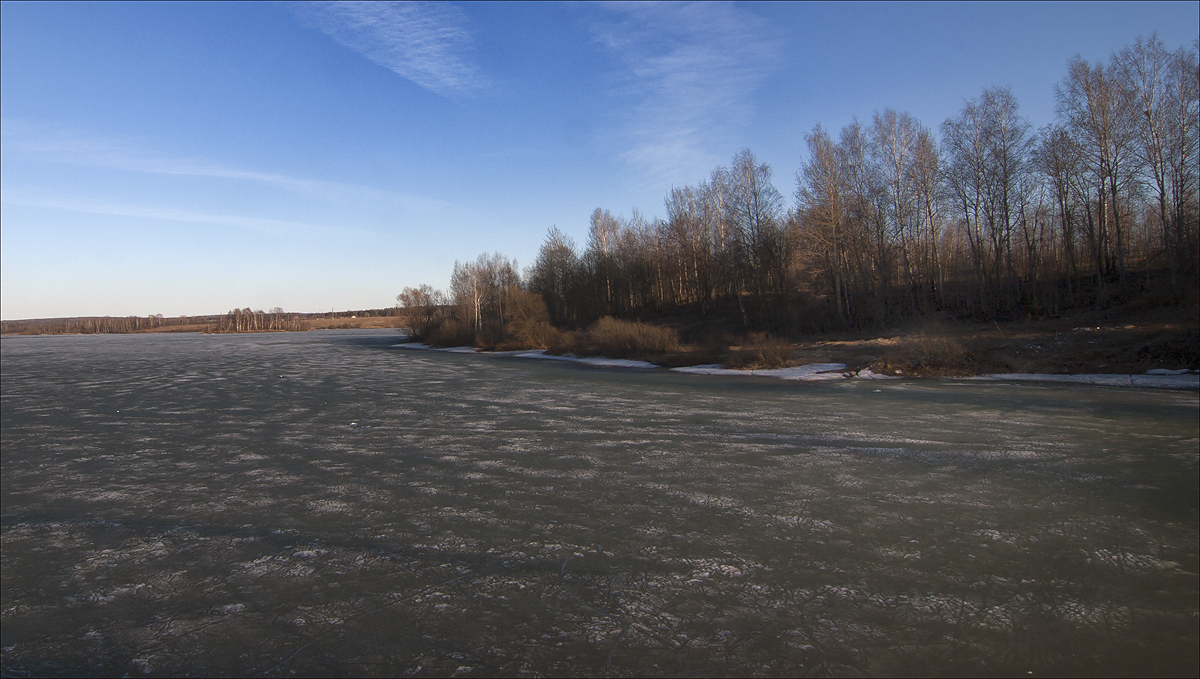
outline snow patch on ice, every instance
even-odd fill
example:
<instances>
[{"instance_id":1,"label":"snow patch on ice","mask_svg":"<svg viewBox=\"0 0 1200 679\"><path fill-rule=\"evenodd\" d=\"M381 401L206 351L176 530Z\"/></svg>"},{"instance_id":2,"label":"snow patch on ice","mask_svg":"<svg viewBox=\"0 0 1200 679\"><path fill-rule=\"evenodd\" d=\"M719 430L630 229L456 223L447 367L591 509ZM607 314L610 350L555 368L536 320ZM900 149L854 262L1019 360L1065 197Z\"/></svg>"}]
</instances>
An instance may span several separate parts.
<instances>
[{"instance_id":1,"label":"snow patch on ice","mask_svg":"<svg viewBox=\"0 0 1200 679\"><path fill-rule=\"evenodd\" d=\"M579 357L572 355L551 355L542 350L535 350L491 352L481 351L472 347L464 347L438 348L420 343L410 342L392 345L392 348L437 351L449 353L479 354L575 362L600 367L610 367L652 369L660 367L655 364L644 361L598 357Z\"/></svg>"},{"instance_id":2,"label":"snow patch on ice","mask_svg":"<svg viewBox=\"0 0 1200 679\"><path fill-rule=\"evenodd\" d=\"M1101 374L1059 375L1049 374L1004 373L984 375L964 379L991 381L1030 381L1101 385L1106 386L1127 386L1168 389L1200 389L1200 374L1166 374L1158 373L1142 375Z\"/></svg>"},{"instance_id":3,"label":"snow patch on ice","mask_svg":"<svg viewBox=\"0 0 1200 679\"><path fill-rule=\"evenodd\" d=\"M855 377L862 379L882 380L895 379L901 379L900 377L872 372L871 368L864 368L857 373Z\"/></svg>"},{"instance_id":4,"label":"snow patch on ice","mask_svg":"<svg viewBox=\"0 0 1200 679\"><path fill-rule=\"evenodd\" d=\"M509 353L512 357L565 361L582 363L599 367L617 367L650 369L659 367L651 362L625 359L617 359L598 357L579 357L572 355L558 355L548 354L543 350Z\"/></svg>"},{"instance_id":5,"label":"snow patch on ice","mask_svg":"<svg viewBox=\"0 0 1200 679\"><path fill-rule=\"evenodd\" d=\"M422 350L437 351L449 353L477 353L476 349L472 347L453 347L445 348L433 347L426 344L414 342L406 342L392 345L392 348L412 350Z\"/></svg>"},{"instance_id":6,"label":"snow patch on ice","mask_svg":"<svg viewBox=\"0 0 1200 679\"><path fill-rule=\"evenodd\" d=\"M741 375L773 377L787 380L810 381L845 379L845 375L841 371L845 370L846 365L839 363L815 363L787 368L758 370L743 370L722 368L716 364L674 368L674 371L693 374L718 375Z\"/></svg>"}]
</instances>

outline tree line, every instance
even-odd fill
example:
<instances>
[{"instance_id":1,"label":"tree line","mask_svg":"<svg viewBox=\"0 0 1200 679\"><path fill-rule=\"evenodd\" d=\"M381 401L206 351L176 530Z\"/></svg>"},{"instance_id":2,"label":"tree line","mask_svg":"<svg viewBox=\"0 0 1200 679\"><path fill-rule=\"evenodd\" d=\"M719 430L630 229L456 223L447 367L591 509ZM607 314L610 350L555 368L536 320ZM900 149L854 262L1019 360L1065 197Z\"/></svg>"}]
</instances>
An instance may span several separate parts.
<instances>
[{"instance_id":1,"label":"tree line","mask_svg":"<svg viewBox=\"0 0 1200 679\"><path fill-rule=\"evenodd\" d=\"M277 307L265 312L261 310L253 311L249 307L242 309L235 309L218 318L205 332L213 333L263 332L268 331L297 331L306 329L300 314L284 312L282 308Z\"/></svg>"},{"instance_id":2,"label":"tree line","mask_svg":"<svg viewBox=\"0 0 1200 679\"><path fill-rule=\"evenodd\" d=\"M0 322L0 333L32 335L55 334L118 334L161 331L222 333L237 332L287 331L307 330L314 326L329 325L321 322L336 319L395 317L399 311L396 307L323 312L286 312L278 306L268 311L247 308L234 309L222 315L212 315L165 317L160 313L147 316L26 319ZM352 327L346 323L339 327Z\"/></svg>"},{"instance_id":3,"label":"tree line","mask_svg":"<svg viewBox=\"0 0 1200 679\"><path fill-rule=\"evenodd\" d=\"M161 314L154 314L143 317L136 316L118 317L93 317L5 321L0 324L0 333L5 334L110 334L139 332L161 328L184 326L210 322L217 318L213 316L189 317L190 316L165 317Z\"/></svg>"},{"instance_id":4,"label":"tree line","mask_svg":"<svg viewBox=\"0 0 1200 679\"><path fill-rule=\"evenodd\" d=\"M1008 88L988 88L934 130L907 113L886 109L865 122L854 119L834 136L818 123L806 137L809 154L796 175L791 206L773 183L772 170L746 149L698 185L672 188L665 198L665 219L621 218L599 207L591 214L588 242L581 248L558 228L551 228L534 264L521 275L515 263L498 254L455 265L448 293L426 286L405 289L398 301L424 330L451 324L459 341L487 332L491 344L510 316L543 315L558 328L581 329L604 317L637 319L681 312L724 317L743 330L782 334L889 326L913 317L937 313L981 320L1055 316L1073 308L1098 308L1139 299L1168 304L1195 301L1200 263L1200 211L1197 206L1200 151L1200 67L1197 44L1171 51L1155 36L1140 38L1101 63L1074 58L1057 90L1057 120L1035 131Z\"/></svg>"}]
</instances>

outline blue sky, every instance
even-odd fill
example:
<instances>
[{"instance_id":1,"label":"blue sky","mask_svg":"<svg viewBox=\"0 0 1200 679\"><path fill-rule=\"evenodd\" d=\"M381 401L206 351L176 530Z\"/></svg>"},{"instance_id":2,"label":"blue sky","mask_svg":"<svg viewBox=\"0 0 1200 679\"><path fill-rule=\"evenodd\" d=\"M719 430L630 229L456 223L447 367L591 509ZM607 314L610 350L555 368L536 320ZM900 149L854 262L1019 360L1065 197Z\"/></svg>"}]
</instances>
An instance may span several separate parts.
<instances>
[{"instance_id":1,"label":"blue sky","mask_svg":"<svg viewBox=\"0 0 1200 679\"><path fill-rule=\"evenodd\" d=\"M309 311L388 307L403 287L424 282L444 288L454 262L496 250L529 266L548 229L555 224L582 244L593 208L658 217L670 186L697 183L745 147L773 167L776 187L790 198L805 151L804 135L818 123L833 131L888 107L911 113L932 129L988 86L1010 86L1035 128L1054 120L1054 89L1074 54L1095 61L1153 31L1172 49L1194 43L1200 23L1200 3L933 4L555 4L23 3L0 3L0 313L5 319L83 315L205 314L244 306Z\"/></svg>"}]
</instances>

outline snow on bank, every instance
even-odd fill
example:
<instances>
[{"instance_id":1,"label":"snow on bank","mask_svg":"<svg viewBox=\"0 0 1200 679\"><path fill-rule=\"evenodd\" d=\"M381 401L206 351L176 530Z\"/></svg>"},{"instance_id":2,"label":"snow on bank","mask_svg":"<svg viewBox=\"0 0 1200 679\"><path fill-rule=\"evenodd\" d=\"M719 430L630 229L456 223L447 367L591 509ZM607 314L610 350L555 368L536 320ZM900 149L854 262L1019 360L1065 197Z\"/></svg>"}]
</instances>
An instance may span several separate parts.
<instances>
[{"instance_id":1,"label":"snow on bank","mask_svg":"<svg viewBox=\"0 0 1200 679\"><path fill-rule=\"evenodd\" d=\"M1053 382L1093 385L1169 389L1200 389L1200 374L1183 370L1154 369L1140 375L1110 374L1080 374L1070 375L1015 373L991 374L953 379L985 381L1020 381ZM869 367L856 372L847 372L845 363L814 363L805 365L778 369L754 370L730 369L714 364L672 368L676 372L693 374L770 377L793 381L822 381L846 379L892 380L903 377L874 373ZM491 355L572 362L598 367L617 368L656 369L661 367L650 362L634 360L547 354L544 350L531 350L496 352L481 352L471 347L436 348L422 343L409 342L393 345L393 348L436 351L451 353L482 353Z\"/></svg>"},{"instance_id":2,"label":"snow on bank","mask_svg":"<svg viewBox=\"0 0 1200 679\"><path fill-rule=\"evenodd\" d=\"M1023 381L1056 382L1110 386L1126 386L1167 389L1200 389L1200 374L1184 372L1182 375L1175 371L1154 371L1143 375L1103 374L1090 374L1068 375L1011 373L983 375L961 379L992 381Z\"/></svg>"},{"instance_id":3,"label":"snow on bank","mask_svg":"<svg viewBox=\"0 0 1200 679\"><path fill-rule=\"evenodd\" d=\"M813 381L843 379L847 377L843 372L846 368L846 364L836 363L816 363L799 366L776 369L754 370L743 370L722 368L716 364L674 368L673 371L694 374L719 375L764 376L788 380L807 381Z\"/></svg>"},{"instance_id":4,"label":"snow on bank","mask_svg":"<svg viewBox=\"0 0 1200 679\"><path fill-rule=\"evenodd\" d=\"M438 351L452 353L479 353L489 355L575 362L600 367L636 368L643 369L654 369L660 367L655 364L643 361L597 357L577 357L573 355L551 355L542 350L534 350L483 352L471 347L436 348L425 344L411 342L393 345L393 348Z\"/></svg>"},{"instance_id":5,"label":"snow on bank","mask_svg":"<svg viewBox=\"0 0 1200 679\"><path fill-rule=\"evenodd\" d=\"M599 357L577 357L573 355L557 355L549 354L542 350L505 353L509 355L520 358L526 358L577 362L599 367L614 367L648 369L658 368L659 366L650 362L625 359L615 359Z\"/></svg>"},{"instance_id":6,"label":"snow on bank","mask_svg":"<svg viewBox=\"0 0 1200 679\"><path fill-rule=\"evenodd\" d=\"M864 368L857 373L855 377L862 379L882 380L903 379L899 376L896 376L878 373L874 373L870 368Z\"/></svg>"},{"instance_id":7,"label":"snow on bank","mask_svg":"<svg viewBox=\"0 0 1200 679\"><path fill-rule=\"evenodd\" d=\"M433 347L429 345L415 342L409 342L392 345L394 348L418 350L422 350L437 351L449 353L478 353L475 348L466 346L445 348Z\"/></svg>"}]
</instances>

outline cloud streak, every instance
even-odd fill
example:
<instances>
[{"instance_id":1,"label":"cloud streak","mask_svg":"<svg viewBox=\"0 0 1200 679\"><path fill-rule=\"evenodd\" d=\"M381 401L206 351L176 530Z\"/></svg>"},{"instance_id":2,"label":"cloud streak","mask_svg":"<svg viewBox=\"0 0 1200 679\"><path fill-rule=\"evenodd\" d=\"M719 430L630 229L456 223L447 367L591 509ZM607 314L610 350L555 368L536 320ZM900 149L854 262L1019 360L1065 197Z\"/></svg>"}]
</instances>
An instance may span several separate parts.
<instances>
[{"instance_id":1,"label":"cloud streak","mask_svg":"<svg viewBox=\"0 0 1200 679\"><path fill-rule=\"evenodd\" d=\"M266 184L303 195L320 196L340 195L349 192L374 191L365 187L292 177L286 175L233 168L192 160L168 157L140 150L133 144L90 136L71 131L26 125L16 121L4 120L4 140L5 152L33 155L47 161L152 174L220 178L249 181Z\"/></svg>"},{"instance_id":2,"label":"cloud streak","mask_svg":"<svg viewBox=\"0 0 1200 679\"><path fill-rule=\"evenodd\" d=\"M245 229L276 236L292 236L302 233L314 233L329 232L367 234L372 233L357 229L328 227L283 220L249 217L237 215L214 214L171 208L161 208L137 205L96 203L78 200L47 199L15 193L11 190L6 190L3 197L4 204L88 214L233 227Z\"/></svg>"},{"instance_id":3,"label":"cloud streak","mask_svg":"<svg viewBox=\"0 0 1200 679\"><path fill-rule=\"evenodd\" d=\"M385 204L406 210L415 210L462 213L464 208L453 204L412 194L402 193L353 184L297 177L276 173L230 167L197 160L176 158L142 150L134 141L99 138L75 131L37 125L7 119L2 122L4 155L29 155L43 161L157 175L224 179L262 184L293 193L303 197L323 201Z\"/></svg>"},{"instance_id":4,"label":"cloud streak","mask_svg":"<svg viewBox=\"0 0 1200 679\"><path fill-rule=\"evenodd\" d=\"M303 25L323 32L342 45L430 91L448 97L468 95L482 87L483 81L468 55L474 41L466 26L466 15L461 9L448 3L418 2L297 2L286 5Z\"/></svg>"},{"instance_id":5,"label":"cloud streak","mask_svg":"<svg viewBox=\"0 0 1200 679\"><path fill-rule=\"evenodd\" d=\"M620 61L625 72L612 95L634 101L623 124L626 149L621 156L661 181L671 181L709 169L722 160L712 149L730 145L730 137L753 113L753 95L778 62L779 47L772 27L763 19L731 4L627 4L605 5L610 14L591 26L596 40Z\"/></svg>"}]
</instances>

